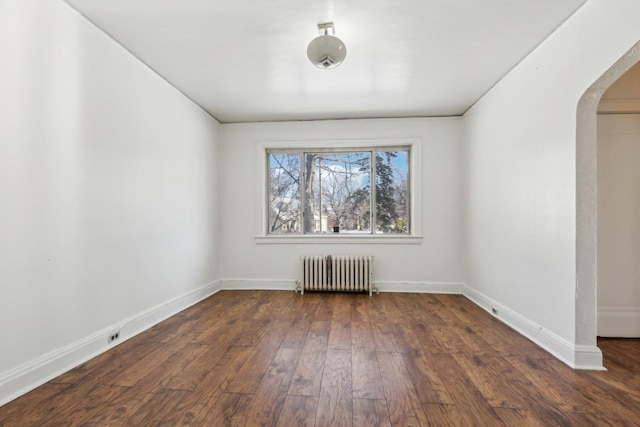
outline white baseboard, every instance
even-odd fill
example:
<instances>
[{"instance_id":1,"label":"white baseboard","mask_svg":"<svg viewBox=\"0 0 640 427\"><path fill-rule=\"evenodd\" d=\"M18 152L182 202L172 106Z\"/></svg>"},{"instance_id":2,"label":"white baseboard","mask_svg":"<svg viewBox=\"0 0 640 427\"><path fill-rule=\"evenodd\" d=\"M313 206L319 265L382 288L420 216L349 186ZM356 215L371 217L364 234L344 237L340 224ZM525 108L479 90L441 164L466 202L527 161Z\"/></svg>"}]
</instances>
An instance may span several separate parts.
<instances>
[{"instance_id":1,"label":"white baseboard","mask_svg":"<svg viewBox=\"0 0 640 427\"><path fill-rule=\"evenodd\" d=\"M573 365L570 365L573 369L584 370L607 371L603 364L603 355L600 349L595 345L590 346L576 345L574 347L574 360Z\"/></svg>"},{"instance_id":2,"label":"white baseboard","mask_svg":"<svg viewBox=\"0 0 640 427\"><path fill-rule=\"evenodd\" d=\"M281 290L294 291L296 286L295 280L282 280L260 279L221 279L221 289L226 290Z\"/></svg>"},{"instance_id":3,"label":"white baseboard","mask_svg":"<svg viewBox=\"0 0 640 427\"><path fill-rule=\"evenodd\" d=\"M457 294L461 294L464 288L464 284L458 283L436 282L402 282L382 281L373 283L377 286L380 292L424 293ZM222 289L227 290L295 290L295 280L245 279L222 279Z\"/></svg>"},{"instance_id":4,"label":"white baseboard","mask_svg":"<svg viewBox=\"0 0 640 427\"><path fill-rule=\"evenodd\" d=\"M597 336L608 337L635 338L640 338L640 308L636 307L599 307L598 311Z\"/></svg>"},{"instance_id":5,"label":"white baseboard","mask_svg":"<svg viewBox=\"0 0 640 427\"><path fill-rule=\"evenodd\" d=\"M461 283L437 282L395 282L391 281L387 282L382 281L374 283L379 289L380 292L416 293L454 294L462 294L465 286Z\"/></svg>"},{"instance_id":6,"label":"white baseboard","mask_svg":"<svg viewBox=\"0 0 640 427\"><path fill-rule=\"evenodd\" d=\"M39 357L0 374L0 406L5 404L77 366L125 341L183 310L207 298L220 290L220 282L216 281L146 310L120 322L98 331L82 339L52 351ZM116 330L120 332L120 338L112 343L107 344L107 335Z\"/></svg>"},{"instance_id":7,"label":"white baseboard","mask_svg":"<svg viewBox=\"0 0 640 427\"><path fill-rule=\"evenodd\" d=\"M563 362L574 369L597 370L605 370L601 351L596 345L590 346L577 346L530 320L479 292L468 287L465 287L463 294L473 302L538 345Z\"/></svg>"}]
</instances>

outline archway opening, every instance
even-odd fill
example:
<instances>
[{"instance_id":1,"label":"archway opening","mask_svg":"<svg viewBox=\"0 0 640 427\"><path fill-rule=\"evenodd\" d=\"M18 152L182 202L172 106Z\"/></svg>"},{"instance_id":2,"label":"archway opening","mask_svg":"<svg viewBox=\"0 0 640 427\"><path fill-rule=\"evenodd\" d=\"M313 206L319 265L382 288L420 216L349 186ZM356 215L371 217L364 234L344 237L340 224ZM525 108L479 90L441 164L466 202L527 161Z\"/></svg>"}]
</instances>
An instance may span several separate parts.
<instances>
[{"instance_id":1,"label":"archway opening","mask_svg":"<svg viewBox=\"0 0 640 427\"><path fill-rule=\"evenodd\" d=\"M597 220L597 114L599 102L607 89L634 65L640 61L640 42L638 42L588 89L581 98L577 109L576 150L576 290L576 307L575 337L576 347L587 347L597 345L597 248L598 235ZM593 353L591 367L601 364L602 355Z\"/></svg>"},{"instance_id":2,"label":"archway opening","mask_svg":"<svg viewBox=\"0 0 640 427\"><path fill-rule=\"evenodd\" d=\"M605 91L598 105L597 122L597 228L597 337L640 338L640 167L640 82L640 61L628 70Z\"/></svg>"}]
</instances>

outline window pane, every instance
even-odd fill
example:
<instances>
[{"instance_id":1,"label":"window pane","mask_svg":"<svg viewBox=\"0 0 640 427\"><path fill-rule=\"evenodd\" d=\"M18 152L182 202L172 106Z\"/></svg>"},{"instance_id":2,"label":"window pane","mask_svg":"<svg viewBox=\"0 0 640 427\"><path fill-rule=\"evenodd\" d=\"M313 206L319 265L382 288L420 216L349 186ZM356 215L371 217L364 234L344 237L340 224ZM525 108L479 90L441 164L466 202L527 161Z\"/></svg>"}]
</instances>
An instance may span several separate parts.
<instances>
[{"instance_id":1,"label":"window pane","mask_svg":"<svg viewBox=\"0 0 640 427\"><path fill-rule=\"evenodd\" d=\"M269 233L275 234L290 233L300 233L301 229L300 218L300 153L269 153L269 223L268 225Z\"/></svg>"},{"instance_id":2,"label":"window pane","mask_svg":"<svg viewBox=\"0 0 640 427\"><path fill-rule=\"evenodd\" d=\"M304 160L305 166L304 233L371 233L370 192L370 172L371 154L367 152L349 152L347 153L305 153Z\"/></svg>"},{"instance_id":3,"label":"window pane","mask_svg":"<svg viewBox=\"0 0 640 427\"><path fill-rule=\"evenodd\" d=\"M404 234L409 232L409 226L408 215L409 211L408 200L408 189L409 153L407 150L376 152L376 233L400 233Z\"/></svg>"}]
</instances>

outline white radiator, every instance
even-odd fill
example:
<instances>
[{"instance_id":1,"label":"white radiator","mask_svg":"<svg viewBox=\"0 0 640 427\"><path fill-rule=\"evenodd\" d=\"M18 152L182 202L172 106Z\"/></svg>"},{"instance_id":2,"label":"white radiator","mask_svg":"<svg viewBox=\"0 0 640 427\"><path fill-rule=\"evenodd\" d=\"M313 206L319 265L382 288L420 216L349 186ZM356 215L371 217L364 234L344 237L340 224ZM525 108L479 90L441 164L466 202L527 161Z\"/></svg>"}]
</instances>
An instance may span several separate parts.
<instances>
[{"instance_id":1,"label":"white radiator","mask_svg":"<svg viewBox=\"0 0 640 427\"><path fill-rule=\"evenodd\" d=\"M373 290L379 291L373 286L373 256L365 255L306 255L301 258L302 264L302 281L297 281L297 289L303 294L304 290L319 291L367 291L371 297Z\"/></svg>"}]
</instances>

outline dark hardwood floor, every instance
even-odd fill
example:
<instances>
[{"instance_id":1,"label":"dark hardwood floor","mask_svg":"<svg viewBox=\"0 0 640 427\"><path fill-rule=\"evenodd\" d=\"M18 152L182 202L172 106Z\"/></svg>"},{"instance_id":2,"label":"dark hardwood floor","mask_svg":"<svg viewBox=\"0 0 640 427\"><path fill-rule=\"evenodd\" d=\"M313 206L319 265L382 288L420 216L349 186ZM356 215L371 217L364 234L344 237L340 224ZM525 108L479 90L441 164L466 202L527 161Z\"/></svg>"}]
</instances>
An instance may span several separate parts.
<instances>
[{"instance_id":1,"label":"dark hardwood floor","mask_svg":"<svg viewBox=\"0 0 640 427\"><path fill-rule=\"evenodd\" d=\"M14 401L0 408L0 426L147 426L164 425L223 426L227 425L288 426L636 426L640 425L640 340L600 340L608 372L574 371L461 296L424 294L382 294L372 297L361 294L308 293L304 295L273 291L223 291L163 322Z\"/></svg>"}]
</instances>

